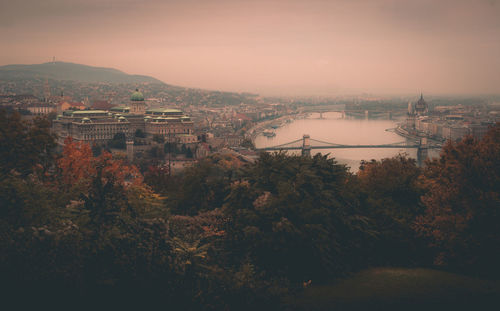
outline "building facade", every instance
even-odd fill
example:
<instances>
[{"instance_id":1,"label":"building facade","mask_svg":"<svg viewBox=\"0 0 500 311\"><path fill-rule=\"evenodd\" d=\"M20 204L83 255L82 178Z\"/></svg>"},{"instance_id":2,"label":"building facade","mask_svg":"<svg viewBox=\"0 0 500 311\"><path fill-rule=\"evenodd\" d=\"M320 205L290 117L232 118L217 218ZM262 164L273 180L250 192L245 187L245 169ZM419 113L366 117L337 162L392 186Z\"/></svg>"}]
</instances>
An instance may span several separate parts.
<instances>
[{"instance_id":1,"label":"building facade","mask_svg":"<svg viewBox=\"0 0 500 311\"><path fill-rule=\"evenodd\" d=\"M132 95L128 106L120 106L111 108L109 111L101 110L68 110L57 116L53 123L53 129L58 136L60 144L69 136L78 141L104 143L112 139L117 133L123 133L128 139L132 139L139 130L146 134L151 136L156 135L163 136L167 140L175 142L185 141L196 142L197 140L193 134L194 124L190 117L184 114L181 110L173 109L147 109L142 93L137 90Z\"/></svg>"}]
</instances>

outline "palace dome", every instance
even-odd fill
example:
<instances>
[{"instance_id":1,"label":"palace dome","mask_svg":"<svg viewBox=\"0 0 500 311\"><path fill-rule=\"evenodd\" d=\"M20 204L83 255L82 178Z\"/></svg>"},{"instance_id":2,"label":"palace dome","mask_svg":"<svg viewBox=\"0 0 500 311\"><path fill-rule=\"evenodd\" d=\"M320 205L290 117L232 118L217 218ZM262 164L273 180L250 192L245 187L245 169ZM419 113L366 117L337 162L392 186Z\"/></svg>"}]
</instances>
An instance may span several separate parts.
<instances>
[{"instance_id":1,"label":"palace dome","mask_svg":"<svg viewBox=\"0 0 500 311\"><path fill-rule=\"evenodd\" d=\"M132 101L144 101L144 97L142 93L137 89L136 90L131 96L130 99Z\"/></svg>"}]
</instances>

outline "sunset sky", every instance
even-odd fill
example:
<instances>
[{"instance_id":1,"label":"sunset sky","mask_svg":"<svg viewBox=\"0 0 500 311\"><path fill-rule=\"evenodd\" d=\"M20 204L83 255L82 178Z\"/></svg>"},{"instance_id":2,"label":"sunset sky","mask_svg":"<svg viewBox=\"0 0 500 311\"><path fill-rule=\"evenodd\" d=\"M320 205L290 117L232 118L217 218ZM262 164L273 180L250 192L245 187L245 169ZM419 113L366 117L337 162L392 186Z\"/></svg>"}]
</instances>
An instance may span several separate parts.
<instances>
[{"instance_id":1,"label":"sunset sky","mask_svg":"<svg viewBox=\"0 0 500 311\"><path fill-rule=\"evenodd\" d=\"M500 1L494 0L310 0L306 1L216 0L15 0L0 0L0 65L50 62L54 55L57 60L119 69L128 73L150 75L170 84L231 91L244 91L282 95L323 95L365 92L384 94L411 94L423 92L429 94L500 93Z\"/></svg>"}]
</instances>

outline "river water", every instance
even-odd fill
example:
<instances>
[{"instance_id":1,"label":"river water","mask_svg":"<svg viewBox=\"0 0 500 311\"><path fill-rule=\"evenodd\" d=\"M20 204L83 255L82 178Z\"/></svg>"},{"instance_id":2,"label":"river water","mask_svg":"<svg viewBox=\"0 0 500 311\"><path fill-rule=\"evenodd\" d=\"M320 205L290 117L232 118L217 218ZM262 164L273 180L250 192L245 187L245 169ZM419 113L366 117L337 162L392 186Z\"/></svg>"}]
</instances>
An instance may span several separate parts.
<instances>
[{"instance_id":1,"label":"river water","mask_svg":"<svg viewBox=\"0 0 500 311\"><path fill-rule=\"evenodd\" d=\"M257 148L270 147L290 142L301 138L305 134L309 134L312 139L333 143L351 145L375 145L396 143L405 141L405 137L402 137L390 130L396 128L398 120L342 118L342 113L330 112L328 113L323 113L323 118L319 118L319 114L315 113L311 114L305 119L300 119L294 120L290 123L286 123L275 130L276 136L272 137L267 137L260 135L256 138L254 142ZM357 172L361 160L381 159L394 156L400 153L405 153L416 159L417 149L391 148L364 148L362 149L315 149L311 150L312 155L316 153L328 154L340 163L349 166L352 172ZM287 151L290 153L300 154L300 151ZM313 141L310 145L314 145Z\"/></svg>"}]
</instances>

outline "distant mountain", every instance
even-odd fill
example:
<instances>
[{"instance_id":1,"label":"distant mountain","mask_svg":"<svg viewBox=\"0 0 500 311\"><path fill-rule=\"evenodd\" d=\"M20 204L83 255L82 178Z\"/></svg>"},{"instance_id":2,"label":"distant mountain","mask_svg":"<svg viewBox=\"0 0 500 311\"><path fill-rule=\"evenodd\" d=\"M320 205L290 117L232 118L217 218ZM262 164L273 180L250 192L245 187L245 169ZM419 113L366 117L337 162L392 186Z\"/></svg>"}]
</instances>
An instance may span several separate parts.
<instances>
[{"instance_id":1,"label":"distant mountain","mask_svg":"<svg viewBox=\"0 0 500 311\"><path fill-rule=\"evenodd\" d=\"M49 63L26 65L12 65L0 66L0 80L23 79L44 78L58 80L67 80L92 83L110 83L114 84L123 83L153 83L164 84L163 82L152 77L140 75L130 75L116 69L111 68L97 67L65 62L49 62Z\"/></svg>"}]
</instances>

